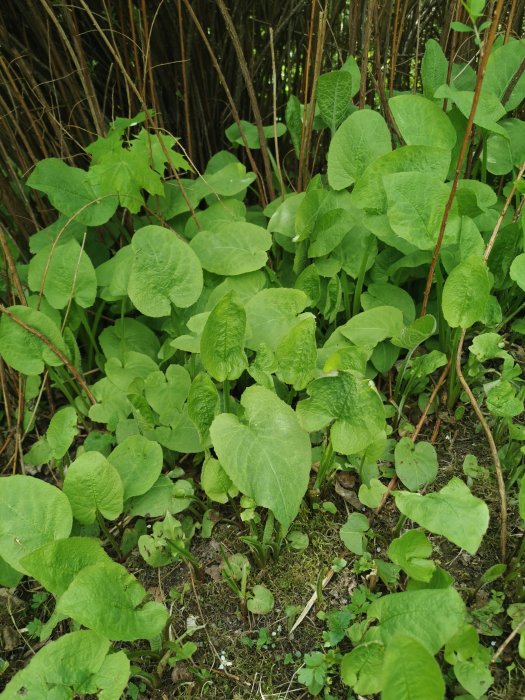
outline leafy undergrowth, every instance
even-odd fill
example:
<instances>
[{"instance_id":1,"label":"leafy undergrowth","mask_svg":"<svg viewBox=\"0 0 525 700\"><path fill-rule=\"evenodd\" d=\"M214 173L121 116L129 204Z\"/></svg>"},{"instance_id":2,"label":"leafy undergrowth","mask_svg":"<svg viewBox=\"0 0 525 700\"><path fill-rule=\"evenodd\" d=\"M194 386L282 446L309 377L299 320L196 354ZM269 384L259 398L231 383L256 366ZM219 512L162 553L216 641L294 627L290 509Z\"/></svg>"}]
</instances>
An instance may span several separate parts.
<instances>
[{"instance_id":1,"label":"leafy undergrowth","mask_svg":"<svg viewBox=\"0 0 525 700\"><path fill-rule=\"evenodd\" d=\"M311 178L305 192L288 191L275 171L282 194L263 208L253 185L257 178L230 150L217 153L199 176L177 149L176 138L147 130L148 114L116 121L89 149L87 171L51 158L38 163L27 181L28 188L45 194L60 216L31 238L28 264L3 240L11 304L1 307L2 389L18 387L16 412L6 414L6 475L0 482L0 576L7 614L2 616L4 700L97 696L103 699L163 697L379 697L383 700L517 697L525 652L523 522L525 518L523 349L525 289L524 219L521 213L524 149L523 122L513 116L525 93L519 74L525 43L496 41L481 84L468 66L456 65L449 84L447 62L436 42L428 42L422 65L423 94L401 93L390 98L388 113L353 106L360 75L355 60L320 78L314 127L331 135L325 171ZM286 126L268 127L300 150L301 104L291 97ZM261 147L256 127L241 122L225 132L234 148L242 130L251 149ZM467 144L482 157L462 162Z\"/></svg>"}]
</instances>

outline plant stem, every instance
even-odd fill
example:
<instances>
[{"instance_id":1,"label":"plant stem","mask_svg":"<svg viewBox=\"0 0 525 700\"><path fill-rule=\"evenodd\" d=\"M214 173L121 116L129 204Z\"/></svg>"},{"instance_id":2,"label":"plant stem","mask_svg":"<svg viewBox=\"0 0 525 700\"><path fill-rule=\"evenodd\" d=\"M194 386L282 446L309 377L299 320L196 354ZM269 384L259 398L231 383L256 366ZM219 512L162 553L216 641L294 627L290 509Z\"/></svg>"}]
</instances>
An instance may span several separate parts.
<instances>
[{"instance_id":1,"label":"plant stem","mask_svg":"<svg viewBox=\"0 0 525 700\"><path fill-rule=\"evenodd\" d=\"M101 513L97 510L96 518L100 528L112 546L119 559L122 559L122 553L120 548L117 542L107 526Z\"/></svg>"}]
</instances>

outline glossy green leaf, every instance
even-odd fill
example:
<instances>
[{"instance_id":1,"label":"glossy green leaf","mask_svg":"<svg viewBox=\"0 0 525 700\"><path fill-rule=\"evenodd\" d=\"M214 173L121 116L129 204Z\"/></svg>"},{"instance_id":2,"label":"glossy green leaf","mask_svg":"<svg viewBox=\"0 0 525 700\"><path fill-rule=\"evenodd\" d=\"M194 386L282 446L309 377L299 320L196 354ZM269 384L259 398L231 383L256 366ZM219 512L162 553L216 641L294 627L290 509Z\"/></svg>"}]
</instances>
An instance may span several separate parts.
<instances>
[{"instance_id":1,"label":"glossy green leaf","mask_svg":"<svg viewBox=\"0 0 525 700\"><path fill-rule=\"evenodd\" d=\"M310 432L322 430L335 420L330 431L333 449L341 454L355 454L366 450L371 444L384 437L386 426L383 405L378 393L366 380L358 378L349 373L343 372L335 376L323 377L312 382L306 389L310 398L300 401L297 406L297 414L303 427Z\"/></svg>"},{"instance_id":2,"label":"glossy green leaf","mask_svg":"<svg viewBox=\"0 0 525 700\"><path fill-rule=\"evenodd\" d=\"M386 192L388 204L388 220L394 232L404 240L408 242L420 250L433 250L436 244L445 208L450 192L450 186L441 182L435 175L428 173L398 173L384 176L383 183ZM459 227L459 221L455 204L450 213L444 241L454 240L455 227Z\"/></svg>"},{"instance_id":3,"label":"glossy green leaf","mask_svg":"<svg viewBox=\"0 0 525 700\"><path fill-rule=\"evenodd\" d=\"M277 362L277 377L286 384L290 384L298 391L304 389L313 377L316 365L317 350L315 334L316 330L315 318L310 316L297 323L281 341L275 350L275 358Z\"/></svg>"},{"instance_id":4,"label":"glossy green leaf","mask_svg":"<svg viewBox=\"0 0 525 700\"><path fill-rule=\"evenodd\" d=\"M123 511L123 485L118 472L115 468L102 454L93 451L81 454L68 468L64 482L63 489L70 502L74 517L83 524L94 523L98 512L108 520L115 520Z\"/></svg>"},{"instance_id":5,"label":"glossy green leaf","mask_svg":"<svg viewBox=\"0 0 525 700\"><path fill-rule=\"evenodd\" d=\"M379 113L368 109L354 112L345 120L337 130L330 143L328 154L328 180L331 187L337 191L348 187L353 184L373 161L391 151L391 143L390 134L386 122Z\"/></svg>"},{"instance_id":6,"label":"glossy green leaf","mask_svg":"<svg viewBox=\"0 0 525 700\"><path fill-rule=\"evenodd\" d=\"M432 578L437 566L429 558L432 553L432 545L424 533L420 530L410 530L392 541L387 552L390 559L402 569L405 573L413 579L420 581L429 582Z\"/></svg>"},{"instance_id":7,"label":"glossy green leaf","mask_svg":"<svg viewBox=\"0 0 525 700\"><path fill-rule=\"evenodd\" d=\"M438 663L422 644L411 637L400 634L391 640L386 650L383 669L383 688L381 696L381 700L442 700L445 696L445 683Z\"/></svg>"},{"instance_id":8,"label":"glossy green leaf","mask_svg":"<svg viewBox=\"0 0 525 700\"><path fill-rule=\"evenodd\" d=\"M423 441L414 443L408 436L400 439L395 448L395 465L396 473L403 485L412 491L417 491L430 484L435 480L438 472L438 463L435 449L431 443Z\"/></svg>"},{"instance_id":9,"label":"glossy green leaf","mask_svg":"<svg viewBox=\"0 0 525 700\"><path fill-rule=\"evenodd\" d=\"M55 247L49 246L41 249L31 260L29 265L28 280L30 289L37 292L42 288L46 299L53 308L62 309L66 307L72 298L80 306L86 308L92 306L95 300L97 288L96 274L90 259L76 240L70 240Z\"/></svg>"},{"instance_id":10,"label":"glossy green leaf","mask_svg":"<svg viewBox=\"0 0 525 700\"><path fill-rule=\"evenodd\" d=\"M376 618L380 621L379 633L382 640L387 646L397 634L406 634L419 641L431 654L435 654L454 635L465 620L466 615L465 604L459 594L453 587L442 589L418 590L385 595L373 601L367 612L369 618Z\"/></svg>"},{"instance_id":11,"label":"glossy green leaf","mask_svg":"<svg viewBox=\"0 0 525 700\"><path fill-rule=\"evenodd\" d=\"M118 198L113 195L107 196L102 194L96 183L91 182L88 172L71 166L56 158L48 158L38 162L27 181L29 187L45 193L54 207L61 213L69 217L75 216L75 220L88 226L99 226L106 223L115 213L118 203Z\"/></svg>"},{"instance_id":12,"label":"glossy green leaf","mask_svg":"<svg viewBox=\"0 0 525 700\"><path fill-rule=\"evenodd\" d=\"M189 307L198 299L202 290L202 270L198 258L188 245L178 237L174 232L160 226L153 225L140 228L132 238L133 258L127 293L135 307L146 316L157 317L170 315L172 305L181 308Z\"/></svg>"},{"instance_id":13,"label":"glossy green leaf","mask_svg":"<svg viewBox=\"0 0 525 700\"><path fill-rule=\"evenodd\" d=\"M123 496L125 500L131 497L140 495L147 492L154 484L160 475L163 463L163 454L162 449L158 443L151 441L140 435L132 435L127 438L115 448L107 458L111 465L115 468L119 475L123 486Z\"/></svg>"},{"instance_id":14,"label":"glossy green leaf","mask_svg":"<svg viewBox=\"0 0 525 700\"><path fill-rule=\"evenodd\" d=\"M47 590L57 597L63 594L80 571L87 566L99 563L107 563L111 560L102 547L100 540L87 537L68 537L70 538L52 541L31 552L24 557L22 563L28 574L38 581Z\"/></svg>"},{"instance_id":15,"label":"glossy green leaf","mask_svg":"<svg viewBox=\"0 0 525 700\"><path fill-rule=\"evenodd\" d=\"M358 646L348 653L344 655L341 664L341 679L343 683L353 688L356 693L365 695L369 695L380 692L383 685L383 667L385 650L383 645L378 641L371 641Z\"/></svg>"},{"instance_id":16,"label":"glossy green leaf","mask_svg":"<svg viewBox=\"0 0 525 700\"><path fill-rule=\"evenodd\" d=\"M297 289L283 288L262 289L245 305L247 320L247 332L246 345L249 349L258 350L261 344L265 344L274 351L279 343L290 331L293 326L301 320L298 315L308 305L308 296L302 291Z\"/></svg>"},{"instance_id":17,"label":"glossy green leaf","mask_svg":"<svg viewBox=\"0 0 525 700\"><path fill-rule=\"evenodd\" d=\"M316 98L320 113L327 126L334 132L348 115L351 104L351 98L355 92L351 73L343 70L339 70L321 74L317 81L317 85Z\"/></svg>"},{"instance_id":18,"label":"glossy green leaf","mask_svg":"<svg viewBox=\"0 0 525 700\"><path fill-rule=\"evenodd\" d=\"M222 466L230 478L240 491L254 499L258 505L269 508L285 529L292 523L297 514L303 497L306 492L311 465L311 450L309 437L301 427L293 410L270 391L262 387L252 386L243 393L241 403L244 409L243 423L233 414L222 414L216 417L210 429L213 445Z\"/></svg>"},{"instance_id":19,"label":"glossy green leaf","mask_svg":"<svg viewBox=\"0 0 525 700\"><path fill-rule=\"evenodd\" d=\"M422 145L436 147L451 150L456 142L456 132L448 117L438 104L418 94L403 93L389 99L389 105L398 128L404 140L407 145Z\"/></svg>"},{"instance_id":20,"label":"glossy green leaf","mask_svg":"<svg viewBox=\"0 0 525 700\"><path fill-rule=\"evenodd\" d=\"M271 236L260 226L245 222L236 221L227 223L219 223L214 226L213 230L199 231L190 243L191 249L197 256L203 268L207 271L226 276L230 275L234 276L261 269L267 262L267 252L272 242Z\"/></svg>"},{"instance_id":21,"label":"glossy green leaf","mask_svg":"<svg viewBox=\"0 0 525 700\"><path fill-rule=\"evenodd\" d=\"M57 606L57 612L73 619L77 622L109 639L119 641L131 641L139 639L152 639L162 632L168 618L168 612L162 604L151 601L143 603L147 593L137 579L129 573L119 564L111 562L95 564L82 569L59 600Z\"/></svg>"},{"instance_id":22,"label":"glossy green leaf","mask_svg":"<svg viewBox=\"0 0 525 700\"><path fill-rule=\"evenodd\" d=\"M4 314L0 321L0 353L7 364L22 373L30 376L41 374L44 370L46 365L55 367L63 364L62 360L57 356L43 340L28 331L13 320ZM50 343L64 355L68 357L69 353L59 329L51 319L43 313L25 306L12 306L7 310L27 326L35 330L41 335L48 339Z\"/></svg>"},{"instance_id":23,"label":"glossy green leaf","mask_svg":"<svg viewBox=\"0 0 525 700\"><path fill-rule=\"evenodd\" d=\"M14 475L0 479L0 555L12 568L27 574L20 561L24 556L51 541L69 537L72 525L72 513L68 499L59 489L39 479L23 475Z\"/></svg>"},{"instance_id":24,"label":"glossy green leaf","mask_svg":"<svg viewBox=\"0 0 525 700\"><path fill-rule=\"evenodd\" d=\"M244 350L244 343L246 327L246 313L243 305L238 301L234 292L229 292L219 301L211 312L205 324L200 343L200 351L202 364L208 373L219 382L238 379L247 366L248 362Z\"/></svg>"},{"instance_id":25,"label":"glossy green leaf","mask_svg":"<svg viewBox=\"0 0 525 700\"><path fill-rule=\"evenodd\" d=\"M337 329L341 334L357 346L373 348L380 342L388 338L399 335L404 327L403 320L403 314L399 309L393 306L376 306L354 316L345 324Z\"/></svg>"},{"instance_id":26,"label":"glossy green leaf","mask_svg":"<svg viewBox=\"0 0 525 700\"><path fill-rule=\"evenodd\" d=\"M124 651L109 654L110 642L95 632L86 630L66 634L60 638L47 644L36 653L27 666L8 683L2 695L2 700L19 700L22 696L28 700L68 700L74 697L85 696L96 696L103 700L119 700L124 692L130 675L130 663Z\"/></svg>"},{"instance_id":27,"label":"glossy green leaf","mask_svg":"<svg viewBox=\"0 0 525 700\"><path fill-rule=\"evenodd\" d=\"M489 511L485 502L473 495L465 483L454 476L440 491L423 496L414 493L400 492L395 493L396 505L402 513L415 522L433 533L442 535L471 554L475 554L480 545L489 523Z\"/></svg>"},{"instance_id":28,"label":"glossy green leaf","mask_svg":"<svg viewBox=\"0 0 525 700\"><path fill-rule=\"evenodd\" d=\"M448 324L452 327L468 328L482 318L490 295L490 280L486 263L481 257L472 256L459 263L450 274L445 283L442 298L442 304L443 314Z\"/></svg>"}]
</instances>

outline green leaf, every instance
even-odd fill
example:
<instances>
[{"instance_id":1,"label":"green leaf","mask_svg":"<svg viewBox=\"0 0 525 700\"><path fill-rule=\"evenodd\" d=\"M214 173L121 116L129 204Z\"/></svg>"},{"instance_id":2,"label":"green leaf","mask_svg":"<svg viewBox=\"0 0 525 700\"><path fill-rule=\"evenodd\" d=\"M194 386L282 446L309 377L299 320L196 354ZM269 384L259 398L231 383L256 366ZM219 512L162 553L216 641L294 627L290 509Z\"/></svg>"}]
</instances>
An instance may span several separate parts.
<instances>
[{"instance_id":1,"label":"green leaf","mask_svg":"<svg viewBox=\"0 0 525 700\"><path fill-rule=\"evenodd\" d=\"M523 253L514 258L510 268L510 277L521 289L525 291L525 253Z\"/></svg>"},{"instance_id":2,"label":"green leaf","mask_svg":"<svg viewBox=\"0 0 525 700\"><path fill-rule=\"evenodd\" d=\"M474 118L474 124L486 130L501 134L505 137L506 133L503 127L496 123L506 114L506 110L496 96L492 93L482 89L478 102ZM434 97L448 99L454 102L462 114L468 119L471 111L474 95L474 91L464 90L466 91L459 90L447 85L442 85L435 93Z\"/></svg>"},{"instance_id":3,"label":"green leaf","mask_svg":"<svg viewBox=\"0 0 525 700\"><path fill-rule=\"evenodd\" d=\"M442 535L458 546L471 554L475 554L487 529L489 520L489 512L486 503L473 495L463 481L454 476L440 491L423 496L414 493L400 492L395 493L396 504L400 511L409 518L431 532Z\"/></svg>"},{"instance_id":4,"label":"green leaf","mask_svg":"<svg viewBox=\"0 0 525 700\"><path fill-rule=\"evenodd\" d=\"M353 184L373 161L391 151L391 139L387 124L381 115L377 112L367 109L357 111L350 115L337 130L330 143L328 154L328 180L331 187L337 191L348 187Z\"/></svg>"},{"instance_id":5,"label":"green leaf","mask_svg":"<svg viewBox=\"0 0 525 700\"><path fill-rule=\"evenodd\" d=\"M334 451L344 454L356 454L365 450L373 443L384 437L386 426L383 405L378 393L366 380L358 378L345 371L335 376L324 377L312 382L307 389L310 398L300 401L297 407L297 415L304 428L310 432L321 430L334 421L330 433Z\"/></svg>"},{"instance_id":6,"label":"green leaf","mask_svg":"<svg viewBox=\"0 0 525 700\"><path fill-rule=\"evenodd\" d=\"M65 700L75 697L97 696L102 700L119 700L124 692L130 675L130 663L124 651L109 654L110 642L94 632L86 630L66 634L55 641L50 642L40 649L25 668L17 674L7 685L2 695L2 700L18 700L22 697L32 700L44 699Z\"/></svg>"},{"instance_id":7,"label":"green leaf","mask_svg":"<svg viewBox=\"0 0 525 700\"><path fill-rule=\"evenodd\" d=\"M102 547L100 540L87 537L68 537L70 538L52 541L24 556L22 563L29 575L38 581L47 590L57 597L63 594L80 571L87 566L99 563L107 563L111 560Z\"/></svg>"},{"instance_id":8,"label":"green leaf","mask_svg":"<svg viewBox=\"0 0 525 700\"><path fill-rule=\"evenodd\" d=\"M167 367L166 372L154 371L146 377L144 386L146 400L151 407L159 416L159 420L162 425L169 425L177 419L189 394L191 379L187 370L180 365L172 364Z\"/></svg>"},{"instance_id":9,"label":"green leaf","mask_svg":"<svg viewBox=\"0 0 525 700\"><path fill-rule=\"evenodd\" d=\"M316 326L314 316L305 318L292 328L288 334L282 339L275 351L275 357L278 366L277 375L282 382L292 385L296 391L304 389L313 377L316 365L317 349L315 336Z\"/></svg>"},{"instance_id":10,"label":"green leaf","mask_svg":"<svg viewBox=\"0 0 525 700\"><path fill-rule=\"evenodd\" d=\"M23 576L22 572L18 571L12 567L0 556L0 587L7 588L16 588ZM1 670L0 673L1 676Z\"/></svg>"},{"instance_id":11,"label":"green leaf","mask_svg":"<svg viewBox=\"0 0 525 700\"><path fill-rule=\"evenodd\" d=\"M302 119L301 104L298 98L294 95L290 95L286 106L285 117L286 125L297 157L299 158L302 129Z\"/></svg>"},{"instance_id":12,"label":"green leaf","mask_svg":"<svg viewBox=\"0 0 525 700\"><path fill-rule=\"evenodd\" d=\"M98 338L99 343L106 358L116 357L123 361L125 352L131 348L137 352L150 356L153 360L157 359L160 346L159 340L154 332L147 326L139 320L129 317L124 317L116 320L114 324L103 329Z\"/></svg>"},{"instance_id":13,"label":"green leaf","mask_svg":"<svg viewBox=\"0 0 525 700\"><path fill-rule=\"evenodd\" d=\"M346 522L340 529L339 533L341 539L347 548L355 554L360 555L365 551L366 545L366 538L365 534L369 529L368 519L361 513L351 513L348 517Z\"/></svg>"},{"instance_id":14,"label":"green leaf","mask_svg":"<svg viewBox=\"0 0 525 700\"><path fill-rule=\"evenodd\" d=\"M64 493L52 485L33 477L22 475L14 475L0 479L0 555L12 568L27 574L20 561L25 555L54 540L69 537L72 525L72 514L70 504Z\"/></svg>"},{"instance_id":15,"label":"green leaf","mask_svg":"<svg viewBox=\"0 0 525 700\"><path fill-rule=\"evenodd\" d=\"M57 612L68 617L109 639L117 641L131 641L139 639L152 639L162 632L168 618L168 612L162 604L153 601L142 603L147 594L140 582L120 565L113 562L95 564L82 569L59 600L57 604Z\"/></svg>"},{"instance_id":16,"label":"green leaf","mask_svg":"<svg viewBox=\"0 0 525 700\"><path fill-rule=\"evenodd\" d=\"M337 329L346 338L356 345L371 348L375 347L378 343L388 338L399 335L404 327L403 320L403 314L399 309L393 306L377 306L354 316L345 324Z\"/></svg>"},{"instance_id":17,"label":"green leaf","mask_svg":"<svg viewBox=\"0 0 525 700\"><path fill-rule=\"evenodd\" d=\"M258 129L255 125L244 120L240 120L240 125L249 149L260 149L261 147ZM235 122L225 130L226 136L231 143L244 146L245 144L240 132L238 124ZM263 127L263 132L266 139L274 139L274 124ZM281 122L276 122L277 137L282 136L287 130L286 125Z\"/></svg>"},{"instance_id":18,"label":"green leaf","mask_svg":"<svg viewBox=\"0 0 525 700\"><path fill-rule=\"evenodd\" d=\"M269 233L260 226L240 221L224 223L219 223L214 226L213 230L199 231L190 243L191 248L198 258L203 268L208 271L225 276L230 275L234 276L257 270L263 267L267 261L267 253L272 243L272 239Z\"/></svg>"},{"instance_id":19,"label":"green leaf","mask_svg":"<svg viewBox=\"0 0 525 700\"><path fill-rule=\"evenodd\" d=\"M193 487L191 482L180 479L174 483L167 475L162 474L155 483L145 494L131 499L126 510L131 517L141 516L142 517L161 517L169 513L174 515L186 509L191 503L193 499Z\"/></svg>"},{"instance_id":20,"label":"green leaf","mask_svg":"<svg viewBox=\"0 0 525 700\"><path fill-rule=\"evenodd\" d=\"M388 220L394 232L404 240L410 243L420 250L433 250L436 244L446 204L450 194L450 186L442 182L433 174L424 172L420 173L408 173L404 172L383 176L383 184L386 192L388 204ZM449 218L445 235L445 243L453 239L460 222L457 216L457 205L453 205Z\"/></svg>"},{"instance_id":21,"label":"green leaf","mask_svg":"<svg viewBox=\"0 0 525 700\"><path fill-rule=\"evenodd\" d=\"M211 500L221 503L228 503L230 492L235 491L231 480L217 460L211 457L205 460L202 469L200 484L205 493Z\"/></svg>"},{"instance_id":22,"label":"green leaf","mask_svg":"<svg viewBox=\"0 0 525 700\"><path fill-rule=\"evenodd\" d=\"M238 379L246 368L248 363L244 350L244 342L246 327L246 313L243 305L238 301L234 292L230 292L220 299L208 317L201 337L200 346L201 361L204 367L211 376L218 381L233 380Z\"/></svg>"},{"instance_id":23,"label":"green leaf","mask_svg":"<svg viewBox=\"0 0 525 700\"><path fill-rule=\"evenodd\" d=\"M519 512L521 520L525 520L525 475L521 477L519 493Z\"/></svg>"},{"instance_id":24,"label":"green leaf","mask_svg":"<svg viewBox=\"0 0 525 700\"><path fill-rule=\"evenodd\" d=\"M360 645L344 656L341 663L341 679L343 683L353 688L356 693L365 695L369 695L380 692L383 685L383 667L385 650L383 645L377 641L372 641Z\"/></svg>"},{"instance_id":25,"label":"green leaf","mask_svg":"<svg viewBox=\"0 0 525 700\"><path fill-rule=\"evenodd\" d=\"M453 269L445 283L442 298L442 304L443 314L448 324L452 327L468 328L481 319L484 313L490 294L490 279L486 263L482 258L475 256L470 256Z\"/></svg>"},{"instance_id":26,"label":"green leaf","mask_svg":"<svg viewBox=\"0 0 525 700\"><path fill-rule=\"evenodd\" d=\"M209 428L214 418L219 411L219 395L215 385L207 373L201 372L196 376L191 385L188 397L188 416L197 427L202 439L207 439L209 432Z\"/></svg>"},{"instance_id":27,"label":"green leaf","mask_svg":"<svg viewBox=\"0 0 525 700\"><path fill-rule=\"evenodd\" d=\"M123 484L116 468L101 454L95 451L82 453L68 468L64 482L63 489L70 502L74 517L83 524L95 523L97 511L108 520L115 520L123 511Z\"/></svg>"},{"instance_id":28,"label":"green leaf","mask_svg":"<svg viewBox=\"0 0 525 700\"><path fill-rule=\"evenodd\" d=\"M264 615L269 613L273 610L275 603L274 597L270 590L261 585L255 585L252 589L251 594L247 600L247 609L253 614L260 615Z\"/></svg>"},{"instance_id":29,"label":"green leaf","mask_svg":"<svg viewBox=\"0 0 525 700\"><path fill-rule=\"evenodd\" d=\"M437 326L436 319L430 313L414 320L410 325L404 327L400 335L392 338L392 342L395 346L408 349L412 351L435 333Z\"/></svg>"},{"instance_id":30,"label":"green leaf","mask_svg":"<svg viewBox=\"0 0 525 700\"><path fill-rule=\"evenodd\" d=\"M144 494L154 485L161 473L163 462L163 454L162 449L158 443L151 441L140 435L131 435L115 448L107 458L109 463L115 468L119 475L123 486L123 500Z\"/></svg>"},{"instance_id":31,"label":"green leaf","mask_svg":"<svg viewBox=\"0 0 525 700\"><path fill-rule=\"evenodd\" d=\"M389 105L400 133L407 145L424 145L451 150L456 142L456 132L448 117L438 104L419 95L406 93L390 98Z\"/></svg>"},{"instance_id":32,"label":"green leaf","mask_svg":"<svg viewBox=\"0 0 525 700\"><path fill-rule=\"evenodd\" d=\"M63 364L62 360L53 352L43 340L26 330L13 320L4 314L0 321L0 353L7 364L23 374L31 376L41 374L44 370L46 365L55 367ZM7 310L26 325L36 330L40 334L48 339L64 356L68 357L69 353L59 329L51 319L43 313L25 306L11 306Z\"/></svg>"},{"instance_id":33,"label":"green leaf","mask_svg":"<svg viewBox=\"0 0 525 700\"><path fill-rule=\"evenodd\" d=\"M325 73L320 75L317 81L316 100L321 116L329 128L334 132L348 115L351 104L351 98L355 93L352 76L350 72L342 70Z\"/></svg>"},{"instance_id":34,"label":"green leaf","mask_svg":"<svg viewBox=\"0 0 525 700\"><path fill-rule=\"evenodd\" d=\"M30 261L28 275L29 288L36 292L43 288L44 296L53 308L62 309L66 307L72 298L80 306L86 308L92 306L96 298L97 282L95 271L90 259L76 240L71 240L55 247L47 246L39 251Z\"/></svg>"},{"instance_id":35,"label":"green leaf","mask_svg":"<svg viewBox=\"0 0 525 700\"><path fill-rule=\"evenodd\" d=\"M516 390L512 384L506 380L500 380L497 384L490 389L487 395L486 403L489 410L493 415L504 418L512 418L518 416L524 412L524 403L522 399L516 395Z\"/></svg>"},{"instance_id":36,"label":"green leaf","mask_svg":"<svg viewBox=\"0 0 525 700\"><path fill-rule=\"evenodd\" d=\"M416 316L416 311L414 302L410 294L403 289L395 285L387 283L373 283L368 285L366 292L361 295L361 302L362 306L365 311L380 306L393 306L402 311L403 315L404 323L409 324L415 320Z\"/></svg>"},{"instance_id":37,"label":"green leaf","mask_svg":"<svg viewBox=\"0 0 525 700\"><path fill-rule=\"evenodd\" d=\"M435 449L432 444L424 441L420 441L415 443L408 437L404 437L396 444L395 451L395 465L396 473L403 485L412 491L417 491L430 484L435 480L438 472L438 463Z\"/></svg>"},{"instance_id":38,"label":"green leaf","mask_svg":"<svg viewBox=\"0 0 525 700\"><path fill-rule=\"evenodd\" d=\"M410 530L400 537L393 540L388 548L387 554L391 560L413 579L420 581L428 582L432 579L436 566L433 561L428 560L432 553L432 545L423 532L419 530Z\"/></svg>"},{"instance_id":39,"label":"green leaf","mask_svg":"<svg viewBox=\"0 0 525 700\"><path fill-rule=\"evenodd\" d=\"M445 684L438 663L422 644L411 637L400 634L391 641L386 650L383 669L383 688L381 696L381 700L443 700L445 693Z\"/></svg>"},{"instance_id":40,"label":"green leaf","mask_svg":"<svg viewBox=\"0 0 525 700\"><path fill-rule=\"evenodd\" d=\"M298 315L308 305L308 296L302 291L297 289L283 288L272 288L262 290L253 296L246 304L247 330L246 347L257 351L263 342L274 352L280 342L301 319Z\"/></svg>"},{"instance_id":41,"label":"green leaf","mask_svg":"<svg viewBox=\"0 0 525 700\"><path fill-rule=\"evenodd\" d=\"M525 76L522 72L516 82L515 78L525 58L525 47L522 40L510 37L506 43L492 49L488 60L483 82L483 92L490 92L501 100L507 92L512 82L515 81L509 96L504 105L505 109L509 112L518 107L525 97Z\"/></svg>"},{"instance_id":42,"label":"green leaf","mask_svg":"<svg viewBox=\"0 0 525 700\"><path fill-rule=\"evenodd\" d=\"M52 418L46 433L46 440L51 450L53 459L60 459L66 454L78 432L77 423L77 414L74 408L69 405L55 412Z\"/></svg>"},{"instance_id":43,"label":"green leaf","mask_svg":"<svg viewBox=\"0 0 525 700\"><path fill-rule=\"evenodd\" d=\"M202 291L202 270L198 258L188 245L177 237L175 233L159 226L151 225L139 229L132 238L133 258L127 293L135 307L146 316L155 317L167 316L171 313L172 304L180 308L187 308L197 301Z\"/></svg>"},{"instance_id":44,"label":"green leaf","mask_svg":"<svg viewBox=\"0 0 525 700\"><path fill-rule=\"evenodd\" d=\"M27 185L32 188L45 193L54 207L61 213L69 217L74 216L77 222L90 226L99 226L106 223L115 213L119 199L115 196L103 196L96 183L92 183L88 172L68 165L56 158L48 158L38 162L27 181Z\"/></svg>"},{"instance_id":45,"label":"green leaf","mask_svg":"<svg viewBox=\"0 0 525 700\"><path fill-rule=\"evenodd\" d=\"M284 528L288 527L297 515L303 497L306 492L311 465L311 450L309 437L302 429L293 410L270 391L262 387L252 386L243 392L241 404L245 411L243 423L233 414L222 414L216 417L210 429L213 444L220 462L227 474L240 491L254 499L258 505L269 508Z\"/></svg>"},{"instance_id":46,"label":"green leaf","mask_svg":"<svg viewBox=\"0 0 525 700\"><path fill-rule=\"evenodd\" d=\"M436 89L443 84L447 82L448 68L448 61L439 44L436 40L431 39L426 42L424 55L422 60L421 69L421 75L425 97L432 98Z\"/></svg>"},{"instance_id":47,"label":"green leaf","mask_svg":"<svg viewBox=\"0 0 525 700\"><path fill-rule=\"evenodd\" d=\"M371 482L369 486L363 483L359 488L358 497L361 503L369 508L373 509L377 508L381 501L384 494L387 490L387 488L382 482L374 478L369 481Z\"/></svg>"},{"instance_id":48,"label":"green leaf","mask_svg":"<svg viewBox=\"0 0 525 700\"><path fill-rule=\"evenodd\" d=\"M417 640L432 654L436 654L439 650L456 632L465 620L466 613L464 601L453 587L442 589L418 590L390 594L374 600L368 609L367 614L368 618L377 618L380 622L379 633L384 644L389 645L394 637L399 634L406 634Z\"/></svg>"}]
</instances>

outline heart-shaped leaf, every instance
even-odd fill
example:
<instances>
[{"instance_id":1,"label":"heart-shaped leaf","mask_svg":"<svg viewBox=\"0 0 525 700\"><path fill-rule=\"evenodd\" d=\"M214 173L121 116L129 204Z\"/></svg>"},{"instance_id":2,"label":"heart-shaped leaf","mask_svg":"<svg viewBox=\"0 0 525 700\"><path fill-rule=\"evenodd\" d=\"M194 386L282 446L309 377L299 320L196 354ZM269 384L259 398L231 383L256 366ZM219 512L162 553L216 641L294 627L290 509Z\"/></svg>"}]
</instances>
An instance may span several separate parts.
<instances>
[{"instance_id":1,"label":"heart-shaped leaf","mask_svg":"<svg viewBox=\"0 0 525 700\"><path fill-rule=\"evenodd\" d=\"M435 480L438 470L438 463L435 449L432 444L423 441L415 443L408 437L404 437L397 444L395 448L395 464L396 472L401 482L412 491L416 491L430 484Z\"/></svg>"},{"instance_id":2,"label":"heart-shaped leaf","mask_svg":"<svg viewBox=\"0 0 525 700\"><path fill-rule=\"evenodd\" d=\"M117 469L99 452L92 451L81 454L68 468L64 482L63 489L70 502L74 517L83 524L89 524L96 521L97 511L107 519L112 520L118 517L122 513L123 507L123 485Z\"/></svg>"}]
</instances>

